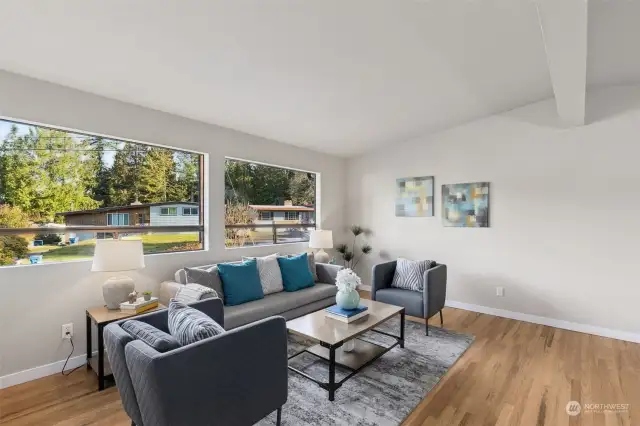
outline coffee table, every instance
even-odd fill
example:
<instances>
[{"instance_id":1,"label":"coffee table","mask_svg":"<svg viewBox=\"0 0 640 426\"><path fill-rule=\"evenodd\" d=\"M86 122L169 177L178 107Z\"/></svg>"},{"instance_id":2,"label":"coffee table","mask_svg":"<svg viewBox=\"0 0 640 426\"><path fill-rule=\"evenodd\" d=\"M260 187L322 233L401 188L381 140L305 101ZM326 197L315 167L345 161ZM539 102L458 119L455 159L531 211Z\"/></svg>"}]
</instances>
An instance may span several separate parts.
<instances>
[{"instance_id":1,"label":"coffee table","mask_svg":"<svg viewBox=\"0 0 640 426\"><path fill-rule=\"evenodd\" d=\"M320 342L290 356L290 360L304 353L308 353L329 361L328 382L323 382L294 367L289 365L290 370L316 383L328 392L329 400L333 402L335 392L346 381L389 351L397 346L404 348L405 308L374 301L362 299L360 304L368 306L369 315L349 324L327 317L323 309L286 322L288 331L297 335ZM383 346L358 337L369 330L394 338L395 342L390 346ZM400 336L394 335L373 328L392 318L396 315L400 315ZM350 371L343 379L336 383L335 376L336 364ZM354 349L349 351L344 350L344 343L353 339L355 343Z\"/></svg>"}]
</instances>

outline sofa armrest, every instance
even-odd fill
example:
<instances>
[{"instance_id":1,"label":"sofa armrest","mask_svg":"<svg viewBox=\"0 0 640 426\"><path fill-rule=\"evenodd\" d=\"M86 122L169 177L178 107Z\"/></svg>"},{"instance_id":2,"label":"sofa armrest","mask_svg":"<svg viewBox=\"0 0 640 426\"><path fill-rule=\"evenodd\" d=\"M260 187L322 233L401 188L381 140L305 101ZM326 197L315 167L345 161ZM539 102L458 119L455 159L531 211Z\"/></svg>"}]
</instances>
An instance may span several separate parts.
<instances>
[{"instance_id":1,"label":"sofa armrest","mask_svg":"<svg viewBox=\"0 0 640 426\"><path fill-rule=\"evenodd\" d=\"M344 269L344 267L340 265L329 264L325 263L316 263L316 270L318 277L318 282L323 283L331 284L335 284L336 280L337 274L340 270Z\"/></svg>"},{"instance_id":2,"label":"sofa armrest","mask_svg":"<svg viewBox=\"0 0 640 426\"><path fill-rule=\"evenodd\" d=\"M168 307L169 300L175 296L178 290L183 284L171 281L165 281L160 284L159 298L159 302Z\"/></svg>"},{"instance_id":3,"label":"sofa armrest","mask_svg":"<svg viewBox=\"0 0 640 426\"><path fill-rule=\"evenodd\" d=\"M424 272L423 278L424 282L424 294L423 298L425 318L429 318L434 315L439 311L444 308L446 297L447 273L447 266L443 264L439 264L435 267L431 268Z\"/></svg>"},{"instance_id":4,"label":"sofa armrest","mask_svg":"<svg viewBox=\"0 0 640 426\"><path fill-rule=\"evenodd\" d=\"M140 407L144 424L161 426L211 424L214 417L216 424L233 426L253 424L284 404L287 400L288 384L286 323L283 317L271 317L235 329L220 335L164 353L158 353L138 340L131 343L125 349L127 362Z\"/></svg>"},{"instance_id":5,"label":"sofa armrest","mask_svg":"<svg viewBox=\"0 0 640 426\"><path fill-rule=\"evenodd\" d=\"M394 277L397 261L394 260L389 262L378 264L373 267L372 274L371 299L375 301L376 299L376 292L379 290L390 287Z\"/></svg>"}]
</instances>

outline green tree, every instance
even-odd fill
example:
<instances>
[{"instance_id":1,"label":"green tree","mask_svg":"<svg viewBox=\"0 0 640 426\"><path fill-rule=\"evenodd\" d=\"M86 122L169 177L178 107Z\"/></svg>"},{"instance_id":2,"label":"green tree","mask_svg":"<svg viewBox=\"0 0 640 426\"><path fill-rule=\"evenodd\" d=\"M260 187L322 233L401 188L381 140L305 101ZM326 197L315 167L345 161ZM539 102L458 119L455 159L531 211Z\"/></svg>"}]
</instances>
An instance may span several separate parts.
<instances>
[{"instance_id":1,"label":"green tree","mask_svg":"<svg viewBox=\"0 0 640 426\"><path fill-rule=\"evenodd\" d=\"M94 178L90 183L91 191L91 197L95 200L99 202L101 206L111 206L112 204L110 197L112 181L110 168L105 163L105 152L117 149L118 142L100 137L90 137L88 142L92 149L89 154L89 159L91 166L95 171Z\"/></svg>"},{"instance_id":2,"label":"green tree","mask_svg":"<svg viewBox=\"0 0 640 426\"><path fill-rule=\"evenodd\" d=\"M111 206L117 206L128 205L139 199L140 195L139 183L140 179L139 175L142 164L146 155L146 147L138 144L124 142L114 157L114 162L109 172L110 176L109 183L109 195L108 199Z\"/></svg>"},{"instance_id":3,"label":"green tree","mask_svg":"<svg viewBox=\"0 0 640 426\"><path fill-rule=\"evenodd\" d=\"M189 201L196 202L200 200L200 160L199 156L200 155L182 152L177 152L174 157L176 162L177 180L177 185L181 188L180 191L184 194L184 198L179 201Z\"/></svg>"},{"instance_id":4,"label":"green tree","mask_svg":"<svg viewBox=\"0 0 640 426\"><path fill-rule=\"evenodd\" d=\"M0 206L0 228L25 228L30 226L29 215L23 211L19 207L15 207L5 204Z\"/></svg>"},{"instance_id":5,"label":"green tree","mask_svg":"<svg viewBox=\"0 0 640 426\"><path fill-rule=\"evenodd\" d=\"M92 181L95 171L85 155L89 147L86 141L78 141L66 132L32 126L27 134L20 136L13 129L3 143L1 152L0 178L4 201L10 205L19 207L26 212L36 221L61 221L61 217L55 217L56 212L97 208L100 204L91 198L87 185Z\"/></svg>"},{"instance_id":6,"label":"green tree","mask_svg":"<svg viewBox=\"0 0 640 426\"><path fill-rule=\"evenodd\" d=\"M186 188L178 184L176 166L171 149L154 148L149 148L140 169L139 180L140 195L139 200L145 203L149 203L171 201L183 201L186 197Z\"/></svg>"},{"instance_id":7,"label":"green tree","mask_svg":"<svg viewBox=\"0 0 640 426\"><path fill-rule=\"evenodd\" d=\"M294 205L316 205L316 191L315 174L299 172L295 172L289 183L289 190L291 199Z\"/></svg>"}]
</instances>

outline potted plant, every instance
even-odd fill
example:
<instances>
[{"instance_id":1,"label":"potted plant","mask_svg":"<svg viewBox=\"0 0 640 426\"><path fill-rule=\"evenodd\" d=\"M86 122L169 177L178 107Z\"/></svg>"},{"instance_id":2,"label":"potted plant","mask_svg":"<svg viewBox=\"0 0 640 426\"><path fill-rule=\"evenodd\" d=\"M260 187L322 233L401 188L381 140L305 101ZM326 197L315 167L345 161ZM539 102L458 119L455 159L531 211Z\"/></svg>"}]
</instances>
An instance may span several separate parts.
<instances>
[{"instance_id":1,"label":"potted plant","mask_svg":"<svg viewBox=\"0 0 640 426\"><path fill-rule=\"evenodd\" d=\"M144 290L143 295L145 301L149 301L151 299L152 293L151 291L145 291Z\"/></svg>"},{"instance_id":2,"label":"potted plant","mask_svg":"<svg viewBox=\"0 0 640 426\"><path fill-rule=\"evenodd\" d=\"M372 247L368 244L366 242L360 246L360 252L358 255L356 244L359 235L364 234L364 230L361 226L355 225L350 228L350 232L354 235L351 249L347 244L341 244L336 247L336 250L343 259L344 267L354 270L361 259L372 251Z\"/></svg>"}]
</instances>

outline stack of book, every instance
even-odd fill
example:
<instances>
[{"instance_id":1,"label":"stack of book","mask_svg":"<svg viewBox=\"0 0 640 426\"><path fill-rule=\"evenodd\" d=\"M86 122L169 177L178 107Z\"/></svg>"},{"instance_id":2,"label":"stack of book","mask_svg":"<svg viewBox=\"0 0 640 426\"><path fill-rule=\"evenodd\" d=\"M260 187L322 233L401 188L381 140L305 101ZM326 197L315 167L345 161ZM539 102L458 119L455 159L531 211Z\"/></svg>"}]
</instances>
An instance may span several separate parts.
<instances>
[{"instance_id":1,"label":"stack of book","mask_svg":"<svg viewBox=\"0 0 640 426\"><path fill-rule=\"evenodd\" d=\"M347 323L350 323L367 316L368 314L367 310L368 308L367 306L361 305L354 309L349 310L343 309L337 306L336 304L325 309L325 314L327 317Z\"/></svg>"},{"instance_id":2,"label":"stack of book","mask_svg":"<svg viewBox=\"0 0 640 426\"><path fill-rule=\"evenodd\" d=\"M121 312L134 313L138 314L158 307L159 305L159 301L157 297L152 297L148 301L143 298L145 297L139 297L134 303L124 302L120 304L120 308Z\"/></svg>"}]
</instances>

